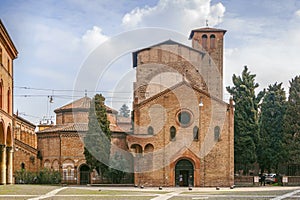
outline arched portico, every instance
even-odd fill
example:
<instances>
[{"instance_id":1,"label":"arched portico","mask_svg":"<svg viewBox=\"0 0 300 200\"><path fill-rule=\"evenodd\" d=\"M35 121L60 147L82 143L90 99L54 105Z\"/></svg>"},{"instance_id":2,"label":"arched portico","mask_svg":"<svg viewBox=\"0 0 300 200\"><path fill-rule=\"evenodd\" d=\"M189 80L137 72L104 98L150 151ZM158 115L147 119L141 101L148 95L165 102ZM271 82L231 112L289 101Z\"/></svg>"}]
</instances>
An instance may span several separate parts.
<instances>
[{"instance_id":1,"label":"arched portico","mask_svg":"<svg viewBox=\"0 0 300 200\"><path fill-rule=\"evenodd\" d=\"M12 184L13 182L13 138L10 124L7 128L7 132L6 147L6 179L6 183L8 184Z\"/></svg>"},{"instance_id":2,"label":"arched portico","mask_svg":"<svg viewBox=\"0 0 300 200\"><path fill-rule=\"evenodd\" d=\"M0 168L0 184L6 184L6 151L5 136L5 132L4 125L3 121L0 121L0 150L1 158L0 163L1 161Z\"/></svg>"}]
</instances>

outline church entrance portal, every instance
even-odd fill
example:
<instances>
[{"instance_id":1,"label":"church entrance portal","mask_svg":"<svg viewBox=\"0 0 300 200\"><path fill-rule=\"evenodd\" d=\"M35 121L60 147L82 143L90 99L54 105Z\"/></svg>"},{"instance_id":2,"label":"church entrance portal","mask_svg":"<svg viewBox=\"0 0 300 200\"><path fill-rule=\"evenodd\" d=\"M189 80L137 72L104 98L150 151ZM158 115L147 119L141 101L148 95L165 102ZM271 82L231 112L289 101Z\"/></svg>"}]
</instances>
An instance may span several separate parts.
<instances>
[{"instance_id":1,"label":"church entrance portal","mask_svg":"<svg viewBox=\"0 0 300 200\"><path fill-rule=\"evenodd\" d=\"M81 165L80 168L80 183L81 185L85 184L89 184L90 182L90 170L89 166L85 165Z\"/></svg>"},{"instance_id":2,"label":"church entrance portal","mask_svg":"<svg viewBox=\"0 0 300 200\"><path fill-rule=\"evenodd\" d=\"M187 159L183 159L178 161L175 167L175 180L176 186L193 186L194 184L194 167L192 163L188 160Z\"/></svg>"}]
</instances>

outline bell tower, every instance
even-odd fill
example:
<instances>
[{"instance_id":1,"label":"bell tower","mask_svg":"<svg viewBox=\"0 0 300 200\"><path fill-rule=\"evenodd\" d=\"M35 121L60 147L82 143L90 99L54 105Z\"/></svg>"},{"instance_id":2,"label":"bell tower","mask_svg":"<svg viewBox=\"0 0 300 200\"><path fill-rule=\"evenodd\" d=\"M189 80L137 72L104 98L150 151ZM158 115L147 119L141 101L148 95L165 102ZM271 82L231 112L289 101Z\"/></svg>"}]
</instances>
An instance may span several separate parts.
<instances>
[{"instance_id":1,"label":"bell tower","mask_svg":"<svg viewBox=\"0 0 300 200\"><path fill-rule=\"evenodd\" d=\"M223 82L223 39L226 32L226 30L207 27L203 28L201 28L192 30L189 37L192 41L192 47L200 51L204 51L208 53L210 57L213 61L213 63L217 68L219 72L221 80L220 84L221 96L222 98Z\"/></svg>"}]
</instances>

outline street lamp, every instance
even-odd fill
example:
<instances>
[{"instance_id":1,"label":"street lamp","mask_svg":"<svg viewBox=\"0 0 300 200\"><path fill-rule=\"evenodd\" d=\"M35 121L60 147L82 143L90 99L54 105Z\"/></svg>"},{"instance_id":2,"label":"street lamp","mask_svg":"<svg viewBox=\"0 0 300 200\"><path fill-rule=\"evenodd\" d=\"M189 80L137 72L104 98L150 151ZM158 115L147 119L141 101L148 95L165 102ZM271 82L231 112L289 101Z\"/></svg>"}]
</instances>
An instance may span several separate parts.
<instances>
[{"instance_id":1,"label":"street lamp","mask_svg":"<svg viewBox=\"0 0 300 200\"><path fill-rule=\"evenodd\" d=\"M204 106L202 99L202 97L200 97L199 108L200 106L200 108Z\"/></svg>"},{"instance_id":2,"label":"street lamp","mask_svg":"<svg viewBox=\"0 0 300 200\"><path fill-rule=\"evenodd\" d=\"M202 97L200 97L199 106L199 132L198 130L200 137L202 136L201 131L201 114L202 116L201 112L201 108L204 106L203 102ZM203 172L204 179L203 180L203 186L205 186L205 138L203 137L204 152L203 157L203 162L204 160L203 167L204 171ZM201 139L200 140L201 142Z\"/></svg>"}]
</instances>

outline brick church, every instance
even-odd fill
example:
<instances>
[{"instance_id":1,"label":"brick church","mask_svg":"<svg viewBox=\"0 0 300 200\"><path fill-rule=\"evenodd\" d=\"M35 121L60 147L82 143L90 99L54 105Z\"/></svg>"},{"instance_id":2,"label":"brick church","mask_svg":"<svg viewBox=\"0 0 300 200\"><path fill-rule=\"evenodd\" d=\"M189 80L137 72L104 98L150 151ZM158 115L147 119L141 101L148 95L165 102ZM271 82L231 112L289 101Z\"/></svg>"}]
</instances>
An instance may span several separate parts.
<instances>
[{"instance_id":1,"label":"brick church","mask_svg":"<svg viewBox=\"0 0 300 200\"><path fill-rule=\"evenodd\" d=\"M193 40L191 47L169 40L140 50L133 53L133 65L136 69L136 80L134 87L133 120L133 134L127 136L128 146L134 157L134 181L137 185L162 186L194 186L198 187L215 186L229 186L234 184L234 160L233 105L232 101L228 104L222 101L223 93L223 38L226 30L205 27L191 31L189 39Z\"/></svg>"},{"instance_id":2,"label":"brick church","mask_svg":"<svg viewBox=\"0 0 300 200\"><path fill-rule=\"evenodd\" d=\"M197 187L218 186L231 186L234 182L234 165L233 102L226 103L222 101L223 93L223 38L226 30L205 27L192 30L189 39L193 40L191 47L170 40L133 52L133 66L136 70L136 82L134 82L134 99L132 111L132 124L127 122L122 124L117 118L117 112L107 106L107 115L110 122L110 127L112 134L113 151L120 150L125 154L132 168L134 185L153 186L193 186ZM87 131L88 110L90 105L90 98L84 97L55 110L56 116L56 125L49 127L40 126L40 131L37 132L38 142L38 148L43 158L41 166L62 171L63 182L76 184L97 183L104 182L100 175L94 172L90 173L90 168L85 162L83 153L84 145L80 139Z\"/></svg>"},{"instance_id":3,"label":"brick church","mask_svg":"<svg viewBox=\"0 0 300 200\"><path fill-rule=\"evenodd\" d=\"M134 84L132 115L132 122L124 121L117 118L117 111L107 107L107 114L112 134L113 151L122 150L131 166L130 171L133 176L127 180L135 185L152 186L193 186L197 187L218 186L231 186L234 182L234 161L233 102L226 103L222 100L223 94L223 42L225 30L206 27L191 31L189 38L192 42L192 47L170 40L133 52L133 66L136 70L136 80ZM56 125L48 125L40 124L38 132L34 132L35 126L17 115L13 115L12 86L12 62L18 53L0 20L1 39L0 52L1 77L0 84L0 135L1 157L0 184L13 183L13 172L22 169L34 171L44 168L60 171L62 175L62 182L73 184L82 184L103 183L103 177L90 169L85 160L83 152L84 146L81 137L88 131L88 113L91 98L84 97L55 110L56 116Z\"/></svg>"}]
</instances>

